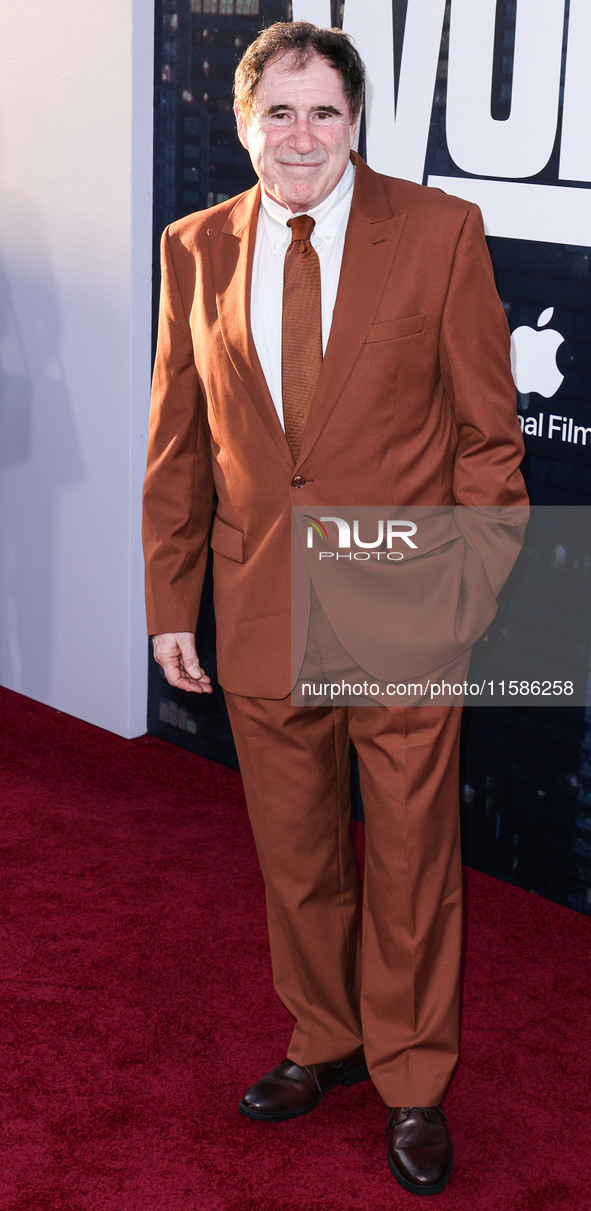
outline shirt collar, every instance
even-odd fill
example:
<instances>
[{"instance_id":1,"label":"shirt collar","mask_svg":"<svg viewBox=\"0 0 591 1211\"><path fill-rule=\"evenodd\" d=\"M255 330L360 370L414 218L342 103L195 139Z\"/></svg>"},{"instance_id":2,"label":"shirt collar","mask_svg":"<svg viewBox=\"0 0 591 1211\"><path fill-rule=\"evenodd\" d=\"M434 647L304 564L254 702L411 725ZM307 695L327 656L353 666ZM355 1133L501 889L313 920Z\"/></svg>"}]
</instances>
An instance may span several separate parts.
<instances>
[{"instance_id":1,"label":"shirt collar","mask_svg":"<svg viewBox=\"0 0 591 1211\"><path fill-rule=\"evenodd\" d=\"M315 221L314 235L321 239L330 239L334 238L342 220L350 207L355 177L355 169L353 163L349 160L342 176L332 192L317 206L297 213L310 215ZM296 216L293 213L269 196L261 184L261 206L268 228L270 235L272 228L274 241L286 239L291 234L287 226L288 220ZM283 228L282 232L278 232L278 224Z\"/></svg>"}]
</instances>

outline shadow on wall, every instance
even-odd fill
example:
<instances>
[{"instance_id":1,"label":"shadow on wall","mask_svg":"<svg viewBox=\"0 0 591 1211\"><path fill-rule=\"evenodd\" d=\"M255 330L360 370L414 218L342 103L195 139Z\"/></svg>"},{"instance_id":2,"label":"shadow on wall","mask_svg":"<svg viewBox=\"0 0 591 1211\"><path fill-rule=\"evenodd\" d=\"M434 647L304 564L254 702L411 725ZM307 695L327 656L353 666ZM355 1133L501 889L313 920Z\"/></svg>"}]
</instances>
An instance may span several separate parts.
<instances>
[{"instance_id":1,"label":"shadow on wall","mask_svg":"<svg viewBox=\"0 0 591 1211\"><path fill-rule=\"evenodd\" d=\"M55 563L55 525L60 491L79 481L84 469L73 419L61 352L63 337L59 299L52 272L38 208L25 196L4 189L0 204L0 682L35 698L46 699L51 677Z\"/></svg>"}]
</instances>

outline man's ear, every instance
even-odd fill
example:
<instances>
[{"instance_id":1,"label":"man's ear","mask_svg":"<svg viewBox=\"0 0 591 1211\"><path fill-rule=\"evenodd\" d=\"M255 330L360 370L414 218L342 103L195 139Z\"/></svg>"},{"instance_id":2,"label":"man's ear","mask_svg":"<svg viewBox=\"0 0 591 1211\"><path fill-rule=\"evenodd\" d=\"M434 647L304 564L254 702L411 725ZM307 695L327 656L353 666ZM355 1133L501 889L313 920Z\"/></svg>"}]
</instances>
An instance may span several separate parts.
<instances>
[{"instance_id":1,"label":"man's ear","mask_svg":"<svg viewBox=\"0 0 591 1211\"><path fill-rule=\"evenodd\" d=\"M248 141L246 133L246 129L248 124L237 104L233 107L237 125L237 131L239 139L244 148L248 150Z\"/></svg>"}]
</instances>

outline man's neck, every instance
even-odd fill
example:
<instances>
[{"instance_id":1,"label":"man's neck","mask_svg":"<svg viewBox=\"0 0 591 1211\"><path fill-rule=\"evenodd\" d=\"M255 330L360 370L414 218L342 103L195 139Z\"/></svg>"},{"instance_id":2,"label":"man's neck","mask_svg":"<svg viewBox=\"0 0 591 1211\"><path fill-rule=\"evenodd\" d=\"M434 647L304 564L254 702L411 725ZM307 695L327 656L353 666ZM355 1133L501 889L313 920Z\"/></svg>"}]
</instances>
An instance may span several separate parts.
<instances>
[{"instance_id":1,"label":"man's neck","mask_svg":"<svg viewBox=\"0 0 591 1211\"><path fill-rule=\"evenodd\" d=\"M355 177L355 171L352 161L349 160L341 177L330 194L320 202L311 207L303 207L294 211L272 194L261 184L261 202L268 214L277 221L284 225L296 214L309 214L317 220L327 215L345 196L352 189Z\"/></svg>"}]
</instances>

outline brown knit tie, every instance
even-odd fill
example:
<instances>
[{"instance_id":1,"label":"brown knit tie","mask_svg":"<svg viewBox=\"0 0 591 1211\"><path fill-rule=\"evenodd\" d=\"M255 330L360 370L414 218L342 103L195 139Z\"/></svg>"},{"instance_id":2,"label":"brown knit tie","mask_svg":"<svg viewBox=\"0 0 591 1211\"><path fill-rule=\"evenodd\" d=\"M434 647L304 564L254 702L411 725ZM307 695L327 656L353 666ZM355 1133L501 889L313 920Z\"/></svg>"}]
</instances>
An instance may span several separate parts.
<instances>
[{"instance_id":1,"label":"brown knit tie","mask_svg":"<svg viewBox=\"0 0 591 1211\"><path fill-rule=\"evenodd\" d=\"M285 257L284 276L282 338L282 391L285 432L295 463L298 459L304 431L322 360L321 299L321 284L319 259L309 240L316 221L306 214L287 221L292 233L292 240Z\"/></svg>"}]
</instances>

